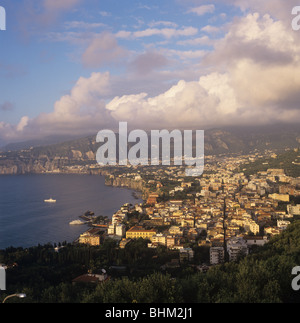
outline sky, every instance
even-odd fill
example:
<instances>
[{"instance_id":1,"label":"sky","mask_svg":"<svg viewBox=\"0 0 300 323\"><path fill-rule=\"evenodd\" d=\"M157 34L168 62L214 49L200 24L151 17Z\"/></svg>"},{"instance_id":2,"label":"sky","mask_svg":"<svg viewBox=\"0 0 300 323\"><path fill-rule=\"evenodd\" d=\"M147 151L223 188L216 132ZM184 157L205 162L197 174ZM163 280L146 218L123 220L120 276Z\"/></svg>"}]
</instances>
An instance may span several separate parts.
<instances>
[{"instance_id":1,"label":"sky","mask_svg":"<svg viewBox=\"0 0 300 323\"><path fill-rule=\"evenodd\" d=\"M0 4L6 11L6 30L0 30L0 145L55 135L76 135L96 133L103 129L117 129L119 121L127 121L129 128L149 130L154 129L196 129L240 125L260 125L300 123L300 32L292 29L292 9L298 5L297 0L217 0L213 1L191 0L0 0Z\"/></svg>"}]
</instances>

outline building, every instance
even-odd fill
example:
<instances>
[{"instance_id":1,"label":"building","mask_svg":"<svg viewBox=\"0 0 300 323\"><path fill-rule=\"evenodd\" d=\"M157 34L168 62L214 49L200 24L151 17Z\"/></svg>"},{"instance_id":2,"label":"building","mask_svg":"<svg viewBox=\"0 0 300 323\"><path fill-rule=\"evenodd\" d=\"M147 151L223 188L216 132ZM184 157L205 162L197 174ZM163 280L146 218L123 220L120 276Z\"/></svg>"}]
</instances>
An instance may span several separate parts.
<instances>
[{"instance_id":1,"label":"building","mask_svg":"<svg viewBox=\"0 0 300 323\"><path fill-rule=\"evenodd\" d=\"M289 221L281 220L277 220L277 227L282 230L284 230L292 223Z\"/></svg>"},{"instance_id":2,"label":"building","mask_svg":"<svg viewBox=\"0 0 300 323\"><path fill-rule=\"evenodd\" d=\"M158 233L154 235L151 238L151 242L154 244L162 245L166 246L167 241L167 237L163 234L162 233Z\"/></svg>"},{"instance_id":3,"label":"building","mask_svg":"<svg viewBox=\"0 0 300 323\"><path fill-rule=\"evenodd\" d=\"M248 247L254 246L254 245L258 246L262 246L266 243L268 242L268 238L265 236L244 236L244 239Z\"/></svg>"},{"instance_id":4,"label":"building","mask_svg":"<svg viewBox=\"0 0 300 323\"><path fill-rule=\"evenodd\" d=\"M101 244L100 241L100 234L99 236L100 229L94 228L93 228L89 230L80 235L79 239L79 243L86 244L93 246L96 246Z\"/></svg>"},{"instance_id":5,"label":"building","mask_svg":"<svg viewBox=\"0 0 300 323\"><path fill-rule=\"evenodd\" d=\"M183 248L179 249L179 257L180 263L182 263L188 261L192 261L194 257L194 251L190 248Z\"/></svg>"},{"instance_id":6,"label":"building","mask_svg":"<svg viewBox=\"0 0 300 323\"><path fill-rule=\"evenodd\" d=\"M127 239L123 238L119 243L119 247L122 249L124 249L126 245L128 245L132 240L131 239Z\"/></svg>"},{"instance_id":7,"label":"building","mask_svg":"<svg viewBox=\"0 0 300 323\"><path fill-rule=\"evenodd\" d=\"M169 236L169 234L166 238L166 244L167 248L171 248L175 246L179 245L180 241L180 238L179 237L171 236L173 235Z\"/></svg>"},{"instance_id":8,"label":"building","mask_svg":"<svg viewBox=\"0 0 300 323\"><path fill-rule=\"evenodd\" d=\"M295 215L300 215L300 204L298 204L294 206L292 205L287 205L287 208L288 214Z\"/></svg>"},{"instance_id":9,"label":"building","mask_svg":"<svg viewBox=\"0 0 300 323\"><path fill-rule=\"evenodd\" d=\"M227 249L229 256L229 260L232 261L237 261L240 256L244 256L248 254L249 252L248 247L245 240L242 238L238 237L234 237L227 241Z\"/></svg>"},{"instance_id":10,"label":"building","mask_svg":"<svg viewBox=\"0 0 300 323\"><path fill-rule=\"evenodd\" d=\"M159 196L158 194L150 194L147 200L147 203L145 204L151 205L155 205L157 202L157 200Z\"/></svg>"},{"instance_id":11,"label":"building","mask_svg":"<svg viewBox=\"0 0 300 323\"><path fill-rule=\"evenodd\" d=\"M136 239L140 238L147 239L151 240L152 236L156 234L156 230L152 229L148 230L145 229L141 226L135 226L131 228L126 232L126 239Z\"/></svg>"},{"instance_id":12,"label":"building","mask_svg":"<svg viewBox=\"0 0 300 323\"><path fill-rule=\"evenodd\" d=\"M275 193L273 194L269 194L269 198L276 200L277 200L285 202L289 202L289 194L279 194Z\"/></svg>"},{"instance_id":13,"label":"building","mask_svg":"<svg viewBox=\"0 0 300 323\"><path fill-rule=\"evenodd\" d=\"M117 224L115 227L115 235L119 237L121 237L125 236L125 225L123 224Z\"/></svg>"},{"instance_id":14,"label":"building","mask_svg":"<svg viewBox=\"0 0 300 323\"><path fill-rule=\"evenodd\" d=\"M282 230L280 228L276 227L265 227L264 230L264 234L274 236L280 234Z\"/></svg>"},{"instance_id":15,"label":"building","mask_svg":"<svg viewBox=\"0 0 300 323\"><path fill-rule=\"evenodd\" d=\"M183 235L183 231L181 227L177 226L171 226L169 229L169 233L172 235L176 235L181 236Z\"/></svg>"},{"instance_id":16,"label":"building","mask_svg":"<svg viewBox=\"0 0 300 323\"><path fill-rule=\"evenodd\" d=\"M122 238L124 235L125 237L125 225L121 223L117 223L113 224L114 223L110 224L107 231L108 235L111 235Z\"/></svg>"},{"instance_id":17,"label":"building","mask_svg":"<svg viewBox=\"0 0 300 323\"><path fill-rule=\"evenodd\" d=\"M288 185L279 185L279 192L280 194L284 194L295 195L295 191L296 191L294 186Z\"/></svg>"},{"instance_id":18,"label":"building","mask_svg":"<svg viewBox=\"0 0 300 323\"><path fill-rule=\"evenodd\" d=\"M215 265L220 264L224 262L225 255L224 248L220 246L216 246L214 247L210 247L210 264Z\"/></svg>"},{"instance_id":19,"label":"building","mask_svg":"<svg viewBox=\"0 0 300 323\"><path fill-rule=\"evenodd\" d=\"M181 219L181 227L194 227L195 222L194 218L186 217L182 218Z\"/></svg>"},{"instance_id":20,"label":"building","mask_svg":"<svg viewBox=\"0 0 300 323\"><path fill-rule=\"evenodd\" d=\"M248 232L251 232L256 235L257 234L260 232L260 228L258 224L254 221L250 220L251 221L245 221L244 225L244 229Z\"/></svg>"},{"instance_id":21,"label":"building","mask_svg":"<svg viewBox=\"0 0 300 323\"><path fill-rule=\"evenodd\" d=\"M110 224L108 228L108 233L107 231L108 235L114 235L115 233L115 225L114 224Z\"/></svg>"}]
</instances>

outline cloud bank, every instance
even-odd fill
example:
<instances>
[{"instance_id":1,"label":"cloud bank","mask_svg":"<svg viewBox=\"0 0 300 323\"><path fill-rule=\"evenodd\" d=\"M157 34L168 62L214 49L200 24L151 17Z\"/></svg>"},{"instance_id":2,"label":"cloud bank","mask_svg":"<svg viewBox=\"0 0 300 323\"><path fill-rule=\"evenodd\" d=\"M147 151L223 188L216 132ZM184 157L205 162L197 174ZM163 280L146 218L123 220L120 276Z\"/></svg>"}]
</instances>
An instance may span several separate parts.
<instances>
[{"instance_id":1,"label":"cloud bank","mask_svg":"<svg viewBox=\"0 0 300 323\"><path fill-rule=\"evenodd\" d=\"M127 121L131 127L143 129L171 128L188 129L193 128L202 129L210 127L253 124L262 125L280 122L291 123L300 122L300 73L296 73L300 68L300 48L299 35L293 32L288 24L280 19L282 15L282 1L268 1L268 7L263 1L254 1L250 2L257 11L238 18L229 24L225 36L213 42L213 50L205 53L200 64L205 72L194 81L180 80L166 90L152 96L145 92L117 95L115 83L116 79L107 72L94 72L88 78L80 77L70 92L55 103L53 112L40 115L32 119L24 116L16 126L0 122L0 136L8 141L19 137L28 138L35 134L46 135L52 133L60 134L86 132L96 132L104 128L113 128L120 121ZM98 67L120 59L129 53L116 42L117 37L146 37L158 32L154 27L140 32L130 33L121 32L116 36L106 33L92 40L82 56L83 63L91 67ZM150 74L168 65L169 61L163 54L153 50L149 50L135 58L129 65L129 70L137 74ZM159 32L167 38L182 32L194 35L195 31L191 29L164 29ZM213 7L197 7L192 12L200 15L215 9ZM248 9L248 2L240 0L232 0L232 2L244 10ZM272 15L263 12L271 7Z\"/></svg>"}]
</instances>

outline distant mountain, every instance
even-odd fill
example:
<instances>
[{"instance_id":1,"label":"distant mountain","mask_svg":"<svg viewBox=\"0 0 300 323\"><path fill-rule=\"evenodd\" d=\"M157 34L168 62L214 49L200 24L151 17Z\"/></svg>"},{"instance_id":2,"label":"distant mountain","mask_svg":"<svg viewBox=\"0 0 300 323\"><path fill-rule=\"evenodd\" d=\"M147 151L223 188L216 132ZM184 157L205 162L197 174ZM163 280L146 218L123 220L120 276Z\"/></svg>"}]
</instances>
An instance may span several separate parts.
<instances>
[{"instance_id":1,"label":"distant mountain","mask_svg":"<svg viewBox=\"0 0 300 323\"><path fill-rule=\"evenodd\" d=\"M0 157L0 174L13 173L40 172L38 171L58 169L63 166L74 165L80 165L88 163L94 163L97 150L101 146L96 141L96 135L78 139L61 142L49 145L36 146L19 150L13 150L2 153ZM285 127L282 126L246 128L238 127L234 128L212 129L205 131L205 155L211 155L241 153L245 154L256 151L272 150L277 152L300 147L300 130L298 125ZM148 137L150 141L150 133ZM15 144L14 148L18 147Z\"/></svg>"},{"instance_id":2,"label":"distant mountain","mask_svg":"<svg viewBox=\"0 0 300 323\"><path fill-rule=\"evenodd\" d=\"M55 144L62 143L69 140L74 140L78 138L78 136L69 136L71 135L62 136L52 135L54 136L50 136L40 139L35 139L22 142L11 143L3 146L1 147L0 145L0 151L5 151L3 152L12 151L16 151L21 150L28 149L32 147L38 147Z\"/></svg>"},{"instance_id":3,"label":"distant mountain","mask_svg":"<svg viewBox=\"0 0 300 323\"><path fill-rule=\"evenodd\" d=\"M208 154L237 153L248 153L254 151L263 151L267 149L282 151L287 148L296 148L300 146L300 129L299 125L280 126L276 125L277 126L259 127L240 127L217 129L212 129L205 132L205 153Z\"/></svg>"}]
</instances>

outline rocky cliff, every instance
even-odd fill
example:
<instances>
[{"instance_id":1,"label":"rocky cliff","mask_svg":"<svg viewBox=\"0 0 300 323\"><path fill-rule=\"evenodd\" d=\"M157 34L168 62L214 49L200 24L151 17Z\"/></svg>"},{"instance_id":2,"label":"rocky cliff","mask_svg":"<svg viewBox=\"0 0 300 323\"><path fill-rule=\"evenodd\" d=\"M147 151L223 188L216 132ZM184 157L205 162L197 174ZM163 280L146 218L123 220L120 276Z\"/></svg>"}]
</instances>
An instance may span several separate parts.
<instances>
[{"instance_id":1,"label":"rocky cliff","mask_svg":"<svg viewBox=\"0 0 300 323\"><path fill-rule=\"evenodd\" d=\"M136 180L132 178L124 177L118 177L113 175L109 175L105 177L105 184L109 186L122 187L133 189L133 190L141 192L143 200L144 199L146 199L148 195L148 191L143 180Z\"/></svg>"},{"instance_id":2,"label":"rocky cliff","mask_svg":"<svg viewBox=\"0 0 300 323\"><path fill-rule=\"evenodd\" d=\"M28 158L24 159L16 158L2 158L0 161L0 175L10 174L14 175L18 174L37 173L54 172L58 172L63 169L63 167L67 166L71 163L67 160L43 158Z\"/></svg>"}]
</instances>

